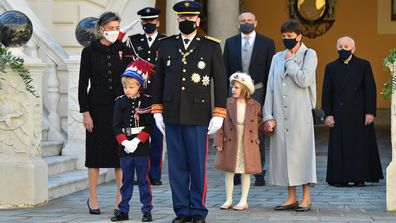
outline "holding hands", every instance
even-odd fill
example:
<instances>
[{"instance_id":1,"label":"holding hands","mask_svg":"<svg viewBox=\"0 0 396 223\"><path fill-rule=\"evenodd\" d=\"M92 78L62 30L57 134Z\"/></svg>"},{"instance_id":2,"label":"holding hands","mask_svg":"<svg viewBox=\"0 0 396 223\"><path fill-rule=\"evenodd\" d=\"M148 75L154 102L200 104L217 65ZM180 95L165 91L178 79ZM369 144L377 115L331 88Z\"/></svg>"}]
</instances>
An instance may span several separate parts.
<instances>
[{"instance_id":1,"label":"holding hands","mask_svg":"<svg viewBox=\"0 0 396 223\"><path fill-rule=\"evenodd\" d=\"M264 131L267 133L271 133L273 132L276 125L276 123L274 119L271 119L264 122Z\"/></svg>"}]
</instances>

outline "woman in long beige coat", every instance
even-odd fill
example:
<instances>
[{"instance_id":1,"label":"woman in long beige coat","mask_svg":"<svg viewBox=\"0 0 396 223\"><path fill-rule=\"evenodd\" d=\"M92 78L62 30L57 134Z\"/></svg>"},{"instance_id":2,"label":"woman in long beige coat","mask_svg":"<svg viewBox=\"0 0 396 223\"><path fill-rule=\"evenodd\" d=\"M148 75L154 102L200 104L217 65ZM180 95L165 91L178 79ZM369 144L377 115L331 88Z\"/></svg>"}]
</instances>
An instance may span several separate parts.
<instances>
[{"instance_id":1,"label":"woman in long beige coat","mask_svg":"<svg viewBox=\"0 0 396 223\"><path fill-rule=\"evenodd\" d=\"M288 186L288 198L279 206L275 207L275 210L283 210L296 209L296 211L305 211L309 210L311 206L310 189L310 183L317 183L316 174L315 141L314 136L313 120L311 109L315 107L316 99L315 73L317 64L317 57L314 49L309 49L301 42L302 36L302 25L295 21L288 21L282 25L281 29L282 37L286 50L279 52L274 55L270 69L266 97L263 110L263 121L268 132L273 132L270 138L269 175L269 183L281 186ZM300 204L297 200L296 189L296 185L302 185L303 189L303 195ZM276 121L276 128L273 127Z\"/></svg>"},{"instance_id":2,"label":"woman in long beige coat","mask_svg":"<svg viewBox=\"0 0 396 223\"><path fill-rule=\"evenodd\" d=\"M224 121L222 128L216 132L214 145L218 151L215 162L215 166L218 170L225 171L225 181L227 201L219 208L224 209L230 209L232 205L233 178L235 173L241 173L242 193L240 201L237 205L232 208L235 210L244 210L248 208L247 199L250 183L250 174L262 172L261 167L258 133L259 125L261 122L261 105L249 96L254 92L254 85L249 75L237 72L230 76L233 97L229 98L227 102L227 115Z\"/></svg>"}]
</instances>

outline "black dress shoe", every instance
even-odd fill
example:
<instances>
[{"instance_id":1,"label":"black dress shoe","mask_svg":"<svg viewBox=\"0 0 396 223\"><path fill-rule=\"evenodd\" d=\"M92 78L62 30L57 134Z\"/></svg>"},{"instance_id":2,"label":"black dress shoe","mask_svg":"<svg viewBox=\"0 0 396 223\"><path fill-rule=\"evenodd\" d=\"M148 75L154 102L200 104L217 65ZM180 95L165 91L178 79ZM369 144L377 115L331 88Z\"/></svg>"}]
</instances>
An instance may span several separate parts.
<instances>
[{"instance_id":1,"label":"black dress shoe","mask_svg":"<svg viewBox=\"0 0 396 223\"><path fill-rule=\"evenodd\" d=\"M99 208L97 209L91 209L90 205L89 204L89 198L87 201L87 205L89 209L89 213L92 214L99 215L101 212Z\"/></svg>"},{"instance_id":2,"label":"black dress shoe","mask_svg":"<svg viewBox=\"0 0 396 223\"><path fill-rule=\"evenodd\" d=\"M297 208L299 204L297 200L296 202L286 205L283 205L277 206L273 209L275 210L293 210Z\"/></svg>"},{"instance_id":3,"label":"black dress shoe","mask_svg":"<svg viewBox=\"0 0 396 223\"><path fill-rule=\"evenodd\" d=\"M256 177L254 185L257 186L265 186L265 182L264 177Z\"/></svg>"},{"instance_id":4,"label":"black dress shoe","mask_svg":"<svg viewBox=\"0 0 396 223\"><path fill-rule=\"evenodd\" d=\"M349 187L349 183L335 183L334 186L337 187Z\"/></svg>"},{"instance_id":5,"label":"black dress shoe","mask_svg":"<svg viewBox=\"0 0 396 223\"><path fill-rule=\"evenodd\" d=\"M111 220L112 221L114 222L119 221L129 220L129 218L128 214L124 213L120 211L119 210L118 214L112 217Z\"/></svg>"},{"instance_id":6,"label":"black dress shoe","mask_svg":"<svg viewBox=\"0 0 396 223\"><path fill-rule=\"evenodd\" d=\"M206 223L205 218L201 217L202 218L193 218L193 219L192 223L205 223L205 221Z\"/></svg>"},{"instance_id":7,"label":"black dress shoe","mask_svg":"<svg viewBox=\"0 0 396 223\"><path fill-rule=\"evenodd\" d=\"M114 212L114 216L118 215L120 211L119 209L114 209L113 214Z\"/></svg>"},{"instance_id":8,"label":"black dress shoe","mask_svg":"<svg viewBox=\"0 0 396 223\"><path fill-rule=\"evenodd\" d=\"M181 216L178 216L172 220L172 223L182 223L191 222L192 220L193 219L189 216L183 215L179 215Z\"/></svg>"},{"instance_id":9,"label":"black dress shoe","mask_svg":"<svg viewBox=\"0 0 396 223\"><path fill-rule=\"evenodd\" d=\"M158 186L162 185L162 181L160 180L156 181L150 181L150 184L154 186Z\"/></svg>"},{"instance_id":10,"label":"black dress shoe","mask_svg":"<svg viewBox=\"0 0 396 223\"><path fill-rule=\"evenodd\" d=\"M152 222L152 216L150 211L145 213L144 214L142 218L142 222Z\"/></svg>"},{"instance_id":11,"label":"black dress shoe","mask_svg":"<svg viewBox=\"0 0 396 223\"><path fill-rule=\"evenodd\" d=\"M239 174L235 174L234 177L234 185L240 185L241 183L241 175Z\"/></svg>"},{"instance_id":12,"label":"black dress shoe","mask_svg":"<svg viewBox=\"0 0 396 223\"><path fill-rule=\"evenodd\" d=\"M365 185L366 187L365 182L361 181L359 182L353 182L353 186L358 187L365 187Z\"/></svg>"}]
</instances>

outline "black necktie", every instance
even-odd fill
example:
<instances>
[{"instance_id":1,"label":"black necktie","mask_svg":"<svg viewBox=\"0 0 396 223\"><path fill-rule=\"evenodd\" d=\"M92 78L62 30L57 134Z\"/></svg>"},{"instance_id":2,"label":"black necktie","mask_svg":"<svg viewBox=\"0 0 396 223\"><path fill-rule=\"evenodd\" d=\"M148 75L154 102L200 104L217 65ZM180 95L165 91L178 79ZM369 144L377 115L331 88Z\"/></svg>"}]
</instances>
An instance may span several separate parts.
<instances>
[{"instance_id":1,"label":"black necktie","mask_svg":"<svg viewBox=\"0 0 396 223\"><path fill-rule=\"evenodd\" d=\"M152 40L152 37L150 36L149 35L148 39L151 43Z\"/></svg>"},{"instance_id":2,"label":"black necktie","mask_svg":"<svg viewBox=\"0 0 396 223\"><path fill-rule=\"evenodd\" d=\"M190 39L184 39L184 43L187 45L189 43Z\"/></svg>"}]
</instances>

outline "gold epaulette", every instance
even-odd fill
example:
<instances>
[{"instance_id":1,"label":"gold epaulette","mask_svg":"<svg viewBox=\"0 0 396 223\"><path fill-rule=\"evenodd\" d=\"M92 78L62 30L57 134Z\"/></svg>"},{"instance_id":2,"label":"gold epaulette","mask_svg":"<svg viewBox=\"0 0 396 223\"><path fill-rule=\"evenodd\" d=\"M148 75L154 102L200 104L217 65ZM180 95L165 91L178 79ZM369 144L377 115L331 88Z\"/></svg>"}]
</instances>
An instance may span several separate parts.
<instances>
[{"instance_id":1,"label":"gold epaulette","mask_svg":"<svg viewBox=\"0 0 396 223\"><path fill-rule=\"evenodd\" d=\"M159 40L161 40L168 39L168 38L176 36L177 35L169 35L171 36L167 36L159 38Z\"/></svg>"},{"instance_id":2,"label":"gold epaulette","mask_svg":"<svg viewBox=\"0 0 396 223\"><path fill-rule=\"evenodd\" d=\"M217 43L221 43L221 40L210 36L208 36L206 34L205 38L209 40L213 41Z\"/></svg>"}]
</instances>

